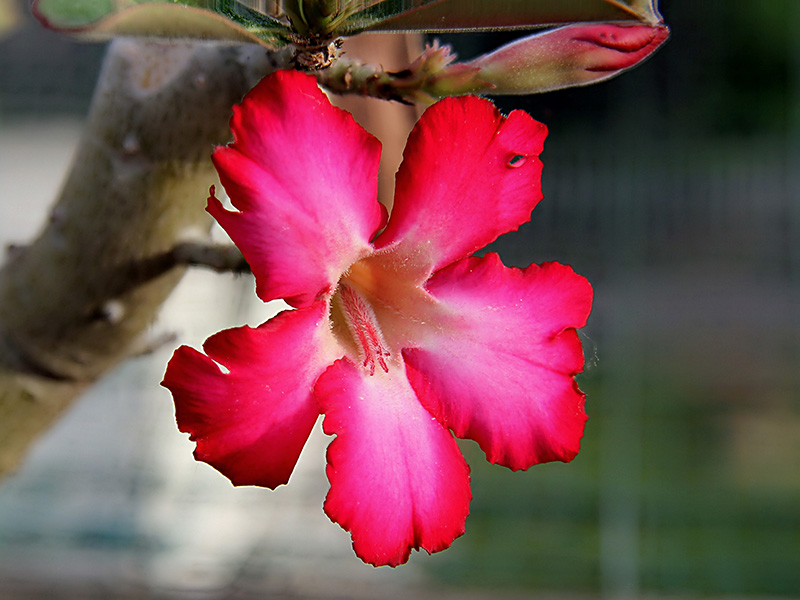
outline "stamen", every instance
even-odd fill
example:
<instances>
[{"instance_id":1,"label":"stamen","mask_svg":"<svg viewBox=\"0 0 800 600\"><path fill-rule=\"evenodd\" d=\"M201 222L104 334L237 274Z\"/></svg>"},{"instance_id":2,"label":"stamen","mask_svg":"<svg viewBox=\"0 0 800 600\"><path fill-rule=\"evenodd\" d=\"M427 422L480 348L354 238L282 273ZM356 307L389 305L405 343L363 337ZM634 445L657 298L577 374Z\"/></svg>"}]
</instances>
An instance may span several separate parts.
<instances>
[{"instance_id":1,"label":"stamen","mask_svg":"<svg viewBox=\"0 0 800 600\"><path fill-rule=\"evenodd\" d=\"M362 365L369 370L369 375L375 375L376 362L384 372L388 373L388 366L385 360L390 354L375 315L368 303L353 288L342 283L340 286L342 303L344 308L344 313L348 324L359 346L363 359Z\"/></svg>"}]
</instances>

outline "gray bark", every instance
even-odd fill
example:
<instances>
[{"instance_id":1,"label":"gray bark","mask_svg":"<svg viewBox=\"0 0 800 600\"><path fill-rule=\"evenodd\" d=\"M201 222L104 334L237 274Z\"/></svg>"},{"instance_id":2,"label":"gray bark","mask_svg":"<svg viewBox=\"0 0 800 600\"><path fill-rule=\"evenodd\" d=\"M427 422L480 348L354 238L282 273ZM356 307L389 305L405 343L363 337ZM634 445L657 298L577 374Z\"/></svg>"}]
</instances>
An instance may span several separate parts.
<instances>
[{"instance_id":1,"label":"gray bark","mask_svg":"<svg viewBox=\"0 0 800 600\"><path fill-rule=\"evenodd\" d=\"M83 134L69 174L38 239L10 253L0 273L0 478L15 469L33 440L50 425L85 387L136 350L137 342L184 271L177 267L151 276L145 271L153 258L169 252L177 245L202 239L211 224L204 208L210 185L219 183L209 157L214 145L228 142L231 107L263 76L281 65L282 56L269 55L262 47L203 43L168 43L119 39L110 45Z\"/></svg>"}]
</instances>

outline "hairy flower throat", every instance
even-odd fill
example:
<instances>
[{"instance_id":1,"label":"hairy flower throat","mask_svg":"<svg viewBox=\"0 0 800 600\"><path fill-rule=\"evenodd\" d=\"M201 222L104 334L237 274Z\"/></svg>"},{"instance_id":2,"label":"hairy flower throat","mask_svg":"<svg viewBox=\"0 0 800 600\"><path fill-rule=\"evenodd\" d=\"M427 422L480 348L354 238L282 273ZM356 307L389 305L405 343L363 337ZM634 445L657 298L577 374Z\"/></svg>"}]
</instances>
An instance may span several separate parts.
<instances>
[{"instance_id":1,"label":"hairy flower throat","mask_svg":"<svg viewBox=\"0 0 800 600\"><path fill-rule=\"evenodd\" d=\"M373 310L360 294L352 287L342 283L340 287L340 295L346 321L359 348L363 366L368 370L370 376L374 375L377 363L384 372L388 373L388 366L385 359L390 356L387 345Z\"/></svg>"}]
</instances>

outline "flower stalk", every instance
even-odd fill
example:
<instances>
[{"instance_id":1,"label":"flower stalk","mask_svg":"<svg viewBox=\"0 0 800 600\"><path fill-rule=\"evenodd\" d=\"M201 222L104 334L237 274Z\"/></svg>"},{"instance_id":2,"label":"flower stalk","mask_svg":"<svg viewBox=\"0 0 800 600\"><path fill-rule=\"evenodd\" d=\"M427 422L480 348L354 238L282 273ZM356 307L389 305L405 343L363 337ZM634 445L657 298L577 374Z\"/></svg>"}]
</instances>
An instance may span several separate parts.
<instances>
[{"instance_id":1,"label":"flower stalk","mask_svg":"<svg viewBox=\"0 0 800 600\"><path fill-rule=\"evenodd\" d=\"M356 94L407 103L431 104L444 97L471 94L492 95L541 93L599 82L616 76L648 59L669 38L669 30L664 24L646 25L593 24L568 26L525 37L467 62L458 62L450 47L433 42L407 69L393 72L343 56L328 68L318 73L317 78L321 85L339 94Z\"/></svg>"}]
</instances>

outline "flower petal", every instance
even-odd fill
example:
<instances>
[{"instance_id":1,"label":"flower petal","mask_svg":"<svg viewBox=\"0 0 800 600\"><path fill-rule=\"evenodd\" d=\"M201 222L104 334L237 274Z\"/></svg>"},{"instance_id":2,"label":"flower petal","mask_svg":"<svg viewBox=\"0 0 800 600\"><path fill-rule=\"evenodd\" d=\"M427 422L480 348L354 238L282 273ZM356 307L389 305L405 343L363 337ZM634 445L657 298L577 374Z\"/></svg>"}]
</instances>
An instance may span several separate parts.
<instances>
[{"instance_id":1,"label":"flower petal","mask_svg":"<svg viewBox=\"0 0 800 600\"><path fill-rule=\"evenodd\" d=\"M216 148L213 157L220 179L238 212L225 210L212 193L207 209L228 233L242 252L255 274L258 295L265 301L282 298L295 307L306 306L331 290L344 270L356 260L370 251L369 241L385 222L385 211L377 201L377 176L381 144L354 122L350 114L332 106L311 76L292 71L280 71L262 80L235 109L231 124L235 140L230 146Z\"/></svg>"},{"instance_id":2,"label":"flower petal","mask_svg":"<svg viewBox=\"0 0 800 600\"><path fill-rule=\"evenodd\" d=\"M531 211L542 198L541 181L542 164L539 158L547 132L546 127L521 111L514 111L506 118L487 100L469 96L445 99L430 107L423 115L409 137L402 164L397 175L395 203L386 230L374 241L377 248L396 244L397 260L428 274L467 256L529 220Z\"/></svg>"},{"instance_id":3,"label":"flower petal","mask_svg":"<svg viewBox=\"0 0 800 600\"><path fill-rule=\"evenodd\" d=\"M431 553L446 549L463 531L471 497L468 468L453 437L420 404L406 378L402 364L392 363L388 374L378 369L372 377L348 360L340 360L328 369L318 382L315 389L325 416L324 432L338 436L329 445L327 472L331 485L324 507L329 517L351 533L355 552L363 560L374 565L398 565L407 561L411 550L422 548Z\"/></svg>"},{"instance_id":4,"label":"flower petal","mask_svg":"<svg viewBox=\"0 0 800 600\"><path fill-rule=\"evenodd\" d=\"M228 477L234 485L257 485L273 488L287 482L319 413L312 391L314 382L333 360L327 321L327 304L321 301L308 308L284 311L258 328L243 327L221 331L208 339L203 346L207 356L187 346L179 347L170 361L162 384L173 393L178 427L197 443L195 458L211 465Z\"/></svg>"},{"instance_id":5,"label":"flower petal","mask_svg":"<svg viewBox=\"0 0 800 600\"><path fill-rule=\"evenodd\" d=\"M532 265L523 270L504 267L495 253L481 258L471 257L437 273L428 284L428 289L448 314L439 326L429 328L430 335L419 347L403 350L409 378L423 405L458 436L476 440L486 453L489 461L517 469L525 469L536 463L556 460L569 461L577 454L585 423L584 396L575 383L574 376L582 370L584 360L580 341L575 330L585 324L591 309L592 291L588 282L569 267L555 263Z\"/></svg>"}]
</instances>

